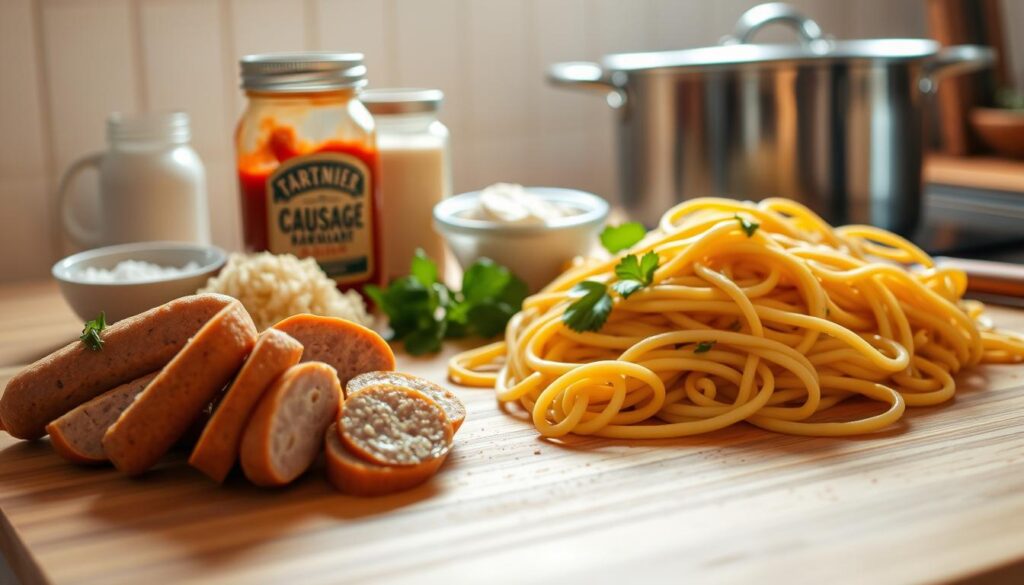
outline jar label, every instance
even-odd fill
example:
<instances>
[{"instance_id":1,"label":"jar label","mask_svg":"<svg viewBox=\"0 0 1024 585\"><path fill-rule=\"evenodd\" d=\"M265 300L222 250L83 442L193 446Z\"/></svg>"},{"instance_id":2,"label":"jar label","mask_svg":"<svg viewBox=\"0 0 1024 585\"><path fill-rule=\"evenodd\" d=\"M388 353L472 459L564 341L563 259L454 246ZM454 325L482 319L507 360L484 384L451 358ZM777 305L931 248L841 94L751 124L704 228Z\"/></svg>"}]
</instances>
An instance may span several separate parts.
<instances>
[{"instance_id":1,"label":"jar label","mask_svg":"<svg viewBox=\"0 0 1024 585\"><path fill-rule=\"evenodd\" d=\"M290 253L300 257L314 257L327 275L340 283L365 279L374 269L372 207L372 175L366 164L359 158L344 153L323 152L289 159L275 170L266 183L268 234L269 250L275 254Z\"/></svg>"}]
</instances>

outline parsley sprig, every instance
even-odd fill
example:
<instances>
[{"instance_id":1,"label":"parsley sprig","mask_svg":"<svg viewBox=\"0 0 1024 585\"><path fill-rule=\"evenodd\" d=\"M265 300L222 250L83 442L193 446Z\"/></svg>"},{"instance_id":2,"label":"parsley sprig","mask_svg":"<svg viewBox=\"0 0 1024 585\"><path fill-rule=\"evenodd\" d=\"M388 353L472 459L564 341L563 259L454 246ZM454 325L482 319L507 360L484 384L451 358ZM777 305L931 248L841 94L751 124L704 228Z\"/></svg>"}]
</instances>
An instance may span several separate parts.
<instances>
[{"instance_id":1,"label":"parsley sprig","mask_svg":"<svg viewBox=\"0 0 1024 585\"><path fill-rule=\"evenodd\" d=\"M527 292L527 285L506 268L486 258L479 259L464 272L461 291L454 291L438 280L438 266L421 250L417 250L411 264L409 275L394 280L385 288L370 286L366 288L367 294L388 317L392 333L390 339L404 341L406 349L412 356L440 351L442 340L473 335L488 338L501 333L510 318L520 309Z\"/></svg>"},{"instance_id":2,"label":"parsley sprig","mask_svg":"<svg viewBox=\"0 0 1024 585\"><path fill-rule=\"evenodd\" d=\"M599 331L607 320L613 307L613 299L609 292L609 287L602 283L594 281L583 281L575 286L571 292L579 296L563 313L562 320L569 328L577 332ZM659 257L654 251L646 253L640 260L633 254L625 256L614 269L618 279L610 288L623 298L627 298L643 288L650 286L659 263Z\"/></svg>"},{"instance_id":3,"label":"parsley sprig","mask_svg":"<svg viewBox=\"0 0 1024 585\"><path fill-rule=\"evenodd\" d=\"M80 339L88 348L94 351L101 351L104 341L99 334L106 328L107 324L105 320L105 312L101 311L97 318L85 322L84 327Z\"/></svg>"},{"instance_id":4,"label":"parsley sprig","mask_svg":"<svg viewBox=\"0 0 1024 585\"><path fill-rule=\"evenodd\" d=\"M715 345L716 341L700 341L694 349L694 353L705 353L711 350L714 345Z\"/></svg>"},{"instance_id":5,"label":"parsley sprig","mask_svg":"<svg viewBox=\"0 0 1024 585\"><path fill-rule=\"evenodd\" d=\"M657 254L652 251L646 253L639 261L636 255L626 255L615 268L615 273L619 280L612 285L613 290L618 293L625 299L639 290L650 285L653 279L653 275L658 266L659 259Z\"/></svg>"},{"instance_id":6,"label":"parsley sprig","mask_svg":"<svg viewBox=\"0 0 1024 585\"><path fill-rule=\"evenodd\" d=\"M615 226L606 226L600 234L600 240L602 244L612 255L631 247L643 239L646 234L646 230L642 224L638 222L628 222Z\"/></svg>"},{"instance_id":7,"label":"parsley sprig","mask_svg":"<svg viewBox=\"0 0 1024 585\"><path fill-rule=\"evenodd\" d=\"M746 234L748 238L752 237L760 226L760 224L745 218L736 213L734 217L739 223L741 228Z\"/></svg>"}]
</instances>

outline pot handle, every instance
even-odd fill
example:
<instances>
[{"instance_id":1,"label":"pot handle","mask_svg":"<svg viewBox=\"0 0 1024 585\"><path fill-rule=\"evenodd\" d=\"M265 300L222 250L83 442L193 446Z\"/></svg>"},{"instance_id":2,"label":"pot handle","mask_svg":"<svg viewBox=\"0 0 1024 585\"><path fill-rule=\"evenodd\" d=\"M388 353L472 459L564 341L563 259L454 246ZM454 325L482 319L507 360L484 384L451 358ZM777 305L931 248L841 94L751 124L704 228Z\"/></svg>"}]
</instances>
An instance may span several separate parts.
<instances>
[{"instance_id":1,"label":"pot handle","mask_svg":"<svg viewBox=\"0 0 1024 585\"><path fill-rule=\"evenodd\" d=\"M778 22L789 24L795 28L800 36L802 44L810 45L825 38L821 28L814 20L807 17L793 6L783 2L773 2L754 6L742 14L735 25L732 35L727 36L722 39L722 44L738 44L749 43L756 32L767 24Z\"/></svg>"},{"instance_id":2,"label":"pot handle","mask_svg":"<svg viewBox=\"0 0 1024 585\"><path fill-rule=\"evenodd\" d=\"M978 45L956 45L942 48L935 57L925 63L924 68L924 76L921 81L921 89L927 93L934 91L939 81L946 77L968 73L988 68L995 62L995 51L990 47Z\"/></svg>"},{"instance_id":3,"label":"pot handle","mask_svg":"<svg viewBox=\"0 0 1024 585\"><path fill-rule=\"evenodd\" d=\"M613 78L609 78L599 64L591 62L565 62L552 65L548 71L548 81L554 85L589 90L596 90L606 94L608 103L611 107L618 108L624 106L626 101L626 95L624 90Z\"/></svg>"}]
</instances>

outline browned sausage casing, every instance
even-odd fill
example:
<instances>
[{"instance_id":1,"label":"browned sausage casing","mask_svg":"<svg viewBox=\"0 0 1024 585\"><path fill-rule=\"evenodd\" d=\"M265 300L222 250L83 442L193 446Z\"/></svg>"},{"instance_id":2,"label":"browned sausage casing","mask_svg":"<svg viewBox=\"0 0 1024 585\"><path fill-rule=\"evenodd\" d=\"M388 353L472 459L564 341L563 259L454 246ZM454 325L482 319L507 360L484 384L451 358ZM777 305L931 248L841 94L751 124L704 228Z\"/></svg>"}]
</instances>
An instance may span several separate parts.
<instances>
[{"instance_id":1,"label":"browned sausage casing","mask_svg":"<svg viewBox=\"0 0 1024 585\"><path fill-rule=\"evenodd\" d=\"M300 475L311 465L322 448L324 431L337 418L339 405L342 400L342 391L335 368L320 362L307 362L290 367L262 397L244 432L240 452L240 461L246 477L255 484L268 487L288 484Z\"/></svg>"},{"instance_id":2,"label":"browned sausage casing","mask_svg":"<svg viewBox=\"0 0 1024 585\"><path fill-rule=\"evenodd\" d=\"M269 329L260 335L253 350L204 429L189 459L189 464L198 469L217 482L222 482L236 461L243 432L258 401L275 380L289 368L299 362L303 349L302 345L283 331Z\"/></svg>"},{"instance_id":3,"label":"browned sausage casing","mask_svg":"<svg viewBox=\"0 0 1024 585\"><path fill-rule=\"evenodd\" d=\"M380 335L370 329L343 319L305 314L301 314L286 318L272 327L290 334L304 346L302 362L318 361L326 363L336 369L343 390L350 379L365 372L395 370L395 360L393 352Z\"/></svg>"},{"instance_id":4,"label":"browned sausage casing","mask_svg":"<svg viewBox=\"0 0 1024 585\"><path fill-rule=\"evenodd\" d=\"M216 294L204 294L181 298L111 325L101 335L104 343L101 351L93 351L80 341L76 341L30 365L10 380L0 401L0 420L8 433L21 439L35 439L44 435L46 425L77 406L117 386L159 369L169 362L195 333L216 314L235 300L230 297Z\"/></svg>"},{"instance_id":5,"label":"browned sausage casing","mask_svg":"<svg viewBox=\"0 0 1024 585\"><path fill-rule=\"evenodd\" d=\"M102 439L107 429L118 419L120 415L156 376L158 371L147 375L112 389L73 409L47 425L46 430L50 437L51 444L56 452L67 460L77 463L99 463L106 462L107 458L102 446Z\"/></svg>"},{"instance_id":6,"label":"browned sausage casing","mask_svg":"<svg viewBox=\"0 0 1024 585\"><path fill-rule=\"evenodd\" d=\"M103 446L109 458L119 470L132 474L144 472L157 462L177 441L195 419L238 370L255 343L257 332L251 317L237 300L233 302L207 322L107 431L103 439Z\"/></svg>"}]
</instances>

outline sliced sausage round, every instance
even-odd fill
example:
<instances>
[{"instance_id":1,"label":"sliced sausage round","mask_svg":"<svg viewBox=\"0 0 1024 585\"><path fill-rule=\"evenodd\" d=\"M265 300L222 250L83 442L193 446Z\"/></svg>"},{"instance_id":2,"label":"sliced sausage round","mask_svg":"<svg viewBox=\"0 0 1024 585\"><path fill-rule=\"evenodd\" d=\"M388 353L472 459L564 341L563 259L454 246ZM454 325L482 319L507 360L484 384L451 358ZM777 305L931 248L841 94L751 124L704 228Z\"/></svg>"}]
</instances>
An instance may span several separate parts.
<instances>
[{"instance_id":1,"label":"sliced sausage round","mask_svg":"<svg viewBox=\"0 0 1024 585\"><path fill-rule=\"evenodd\" d=\"M408 466L395 466L381 465L365 461L349 452L341 442L337 424L331 424L325 435L326 471L328 479L333 486L340 491L354 496L381 496L407 490L422 484L433 476L444 462L445 456L430 459L418 465Z\"/></svg>"},{"instance_id":2,"label":"sliced sausage round","mask_svg":"<svg viewBox=\"0 0 1024 585\"><path fill-rule=\"evenodd\" d=\"M380 384L364 388L348 397L342 406L339 421L340 438L347 449L356 455L370 462L384 465L415 466L447 455L452 443L452 425L439 405L419 391L389 384Z\"/></svg>"},{"instance_id":3,"label":"sliced sausage round","mask_svg":"<svg viewBox=\"0 0 1024 585\"><path fill-rule=\"evenodd\" d=\"M386 384L409 388L420 391L439 405L445 413L455 433L460 428L466 417L466 407L454 393L431 381L423 378L399 372L381 371L376 371L358 375L349 381L345 388L346 395L350 395L362 389L373 385Z\"/></svg>"},{"instance_id":4,"label":"sliced sausage round","mask_svg":"<svg viewBox=\"0 0 1024 585\"><path fill-rule=\"evenodd\" d=\"M283 331L298 340L304 347L302 362L317 361L323 362L335 368L343 388L351 378L366 372L382 370L395 370L395 359L392 350L380 335L370 329L343 319L305 314L290 317L276 324L273 328Z\"/></svg>"},{"instance_id":5,"label":"sliced sausage round","mask_svg":"<svg viewBox=\"0 0 1024 585\"><path fill-rule=\"evenodd\" d=\"M205 427L189 459L189 464L198 469L217 482L223 482L237 459L243 432L253 410L264 393L280 375L300 360L303 350L302 345L292 337L280 330L269 329L260 335L253 349L239 373L217 406L211 418Z\"/></svg>"},{"instance_id":6,"label":"sliced sausage round","mask_svg":"<svg viewBox=\"0 0 1024 585\"><path fill-rule=\"evenodd\" d=\"M280 486L291 482L305 471L313 462L322 447L323 433L337 417L342 395L341 386L334 368L321 362L306 362L293 366L286 371L261 398L243 434L240 453L242 469L249 480L259 486Z\"/></svg>"},{"instance_id":7,"label":"sliced sausage round","mask_svg":"<svg viewBox=\"0 0 1024 585\"><path fill-rule=\"evenodd\" d=\"M125 411L107 431L103 439L103 446L107 455L119 470L132 474L142 473L154 465L176 442L238 370L255 343L257 333L253 321L240 302L234 301L208 321Z\"/></svg>"},{"instance_id":8,"label":"sliced sausage round","mask_svg":"<svg viewBox=\"0 0 1024 585\"><path fill-rule=\"evenodd\" d=\"M154 372L108 391L73 409L47 425L46 430L55 451L64 458L75 463L102 463L108 460L102 446L102 438L109 427L159 373Z\"/></svg>"}]
</instances>

